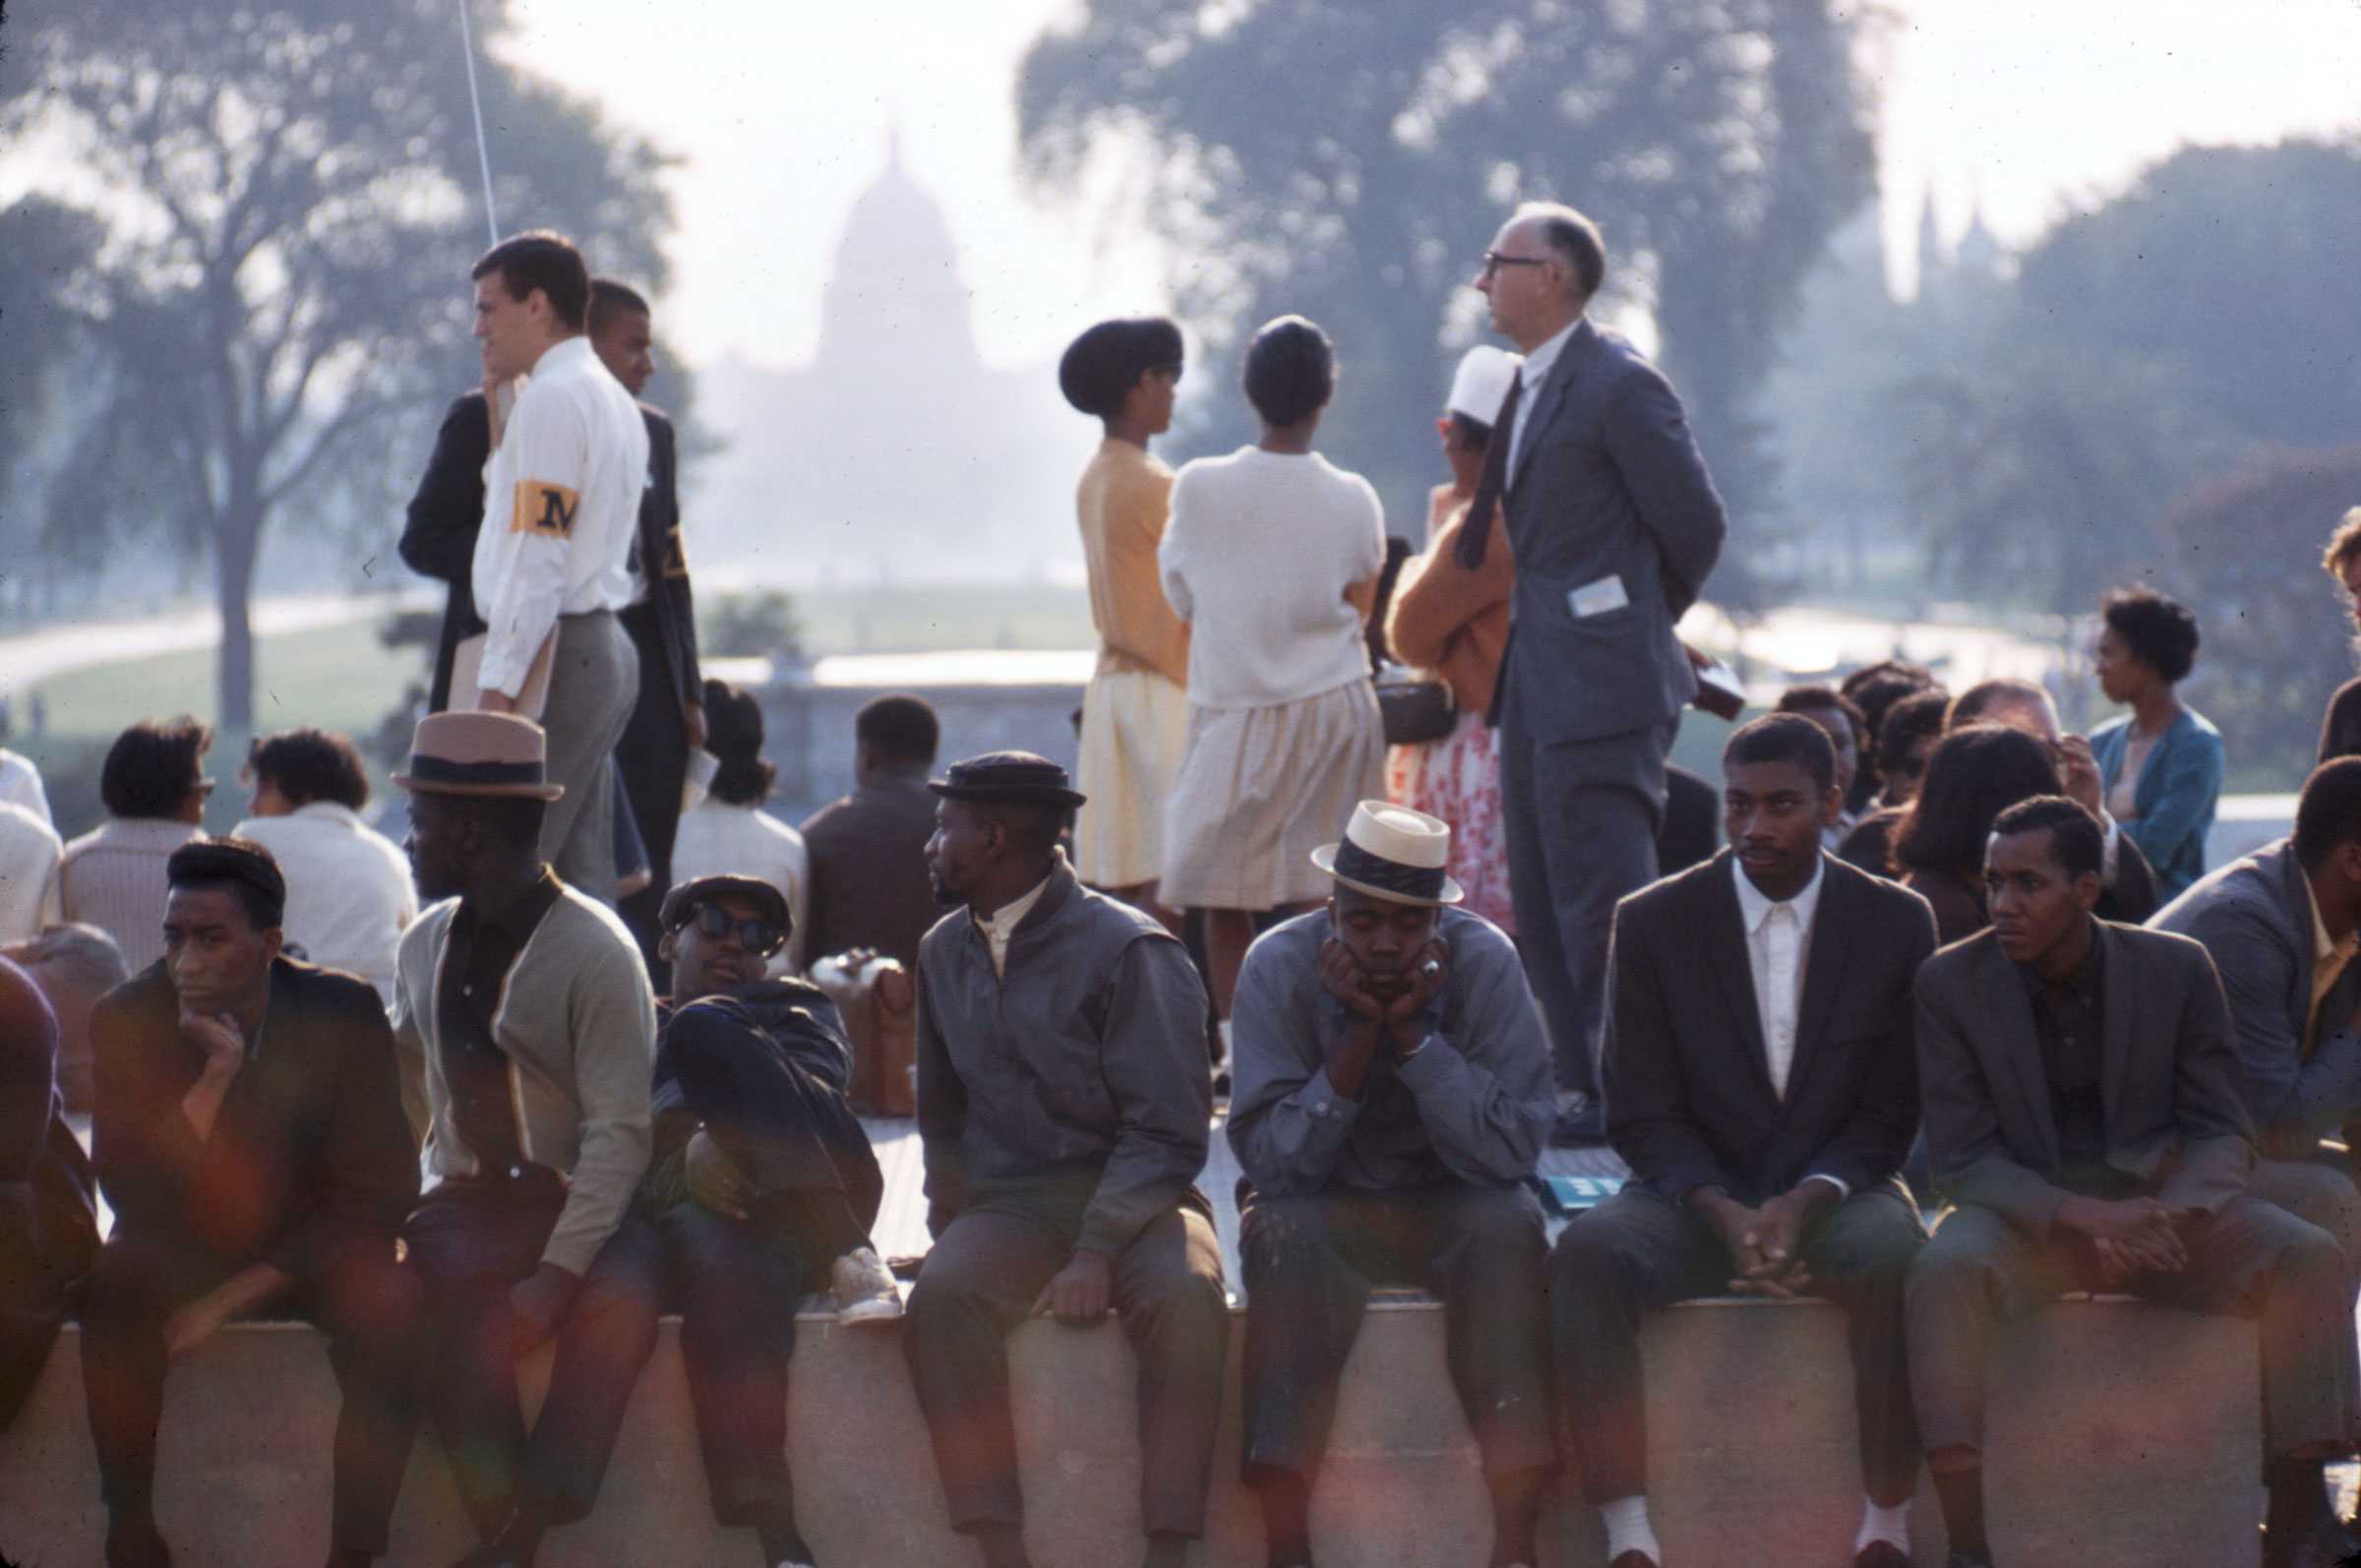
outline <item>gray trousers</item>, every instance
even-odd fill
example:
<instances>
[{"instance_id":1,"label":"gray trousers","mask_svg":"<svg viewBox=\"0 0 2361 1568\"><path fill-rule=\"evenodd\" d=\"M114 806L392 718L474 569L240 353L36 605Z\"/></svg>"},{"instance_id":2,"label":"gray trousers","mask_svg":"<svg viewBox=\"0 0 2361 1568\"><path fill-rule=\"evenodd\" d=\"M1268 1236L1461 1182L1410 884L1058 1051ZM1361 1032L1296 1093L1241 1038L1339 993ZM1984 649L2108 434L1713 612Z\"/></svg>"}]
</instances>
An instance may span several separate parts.
<instances>
[{"instance_id":1,"label":"gray trousers","mask_svg":"<svg viewBox=\"0 0 2361 1568\"><path fill-rule=\"evenodd\" d=\"M1678 724L1677 717L1644 729L1593 740L1547 742L1529 733L1513 682L1503 696L1499 757L1502 806L1513 905L1525 969L1549 1034L1559 1089L1597 1092L1608 949L1614 908L1619 899L1657 879L1657 843L1665 802L1665 757Z\"/></svg>"},{"instance_id":2,"label":"gray trousers","mask_svg":"<svg viewBox=\"0 0 2361 1568\"><path fill-rule=\"evenodd\" d=\"M1372 1284L1412 1284L1440 1295L1444 1302L1448 1370L1489 1478L1555 1465L1544 1303L1544 1234L1538 1202L1524 1187L1493 1188L1449 1182L1430 1188L1385 1192L1324 1191L1291 1195L1253 1194L1245 1200L1239 1240L1248 1296L1242 1380L1245 1473L1284 1469L1311 1480L1327 1450L1341 1375L1361 1326Z\"/></svg>"},{"instance_id":3,"label":"gray trousers","mask_svg":"<svg viewBox=\"0 0 2361 1568\"><path fill-rule=\"evenodd\" d=\"M929 1427L952 1527L966 1534L988 1525L1020 1526L1023 1515L1004 1337L1025 1319L1040 1292L1069 1259L1079 1231L1083 1204L1047 1190L983 1198L948 1223L926 1259L908 1302L904 1348L917 1396ZM1114 1262L1113 1301L1136 1355L1143 1531L1194 1538L1202 1533L1224 1388L1230 1324L1218 1240L1209 1218L1195 1206L1180 1206L1148 1224Z\"/></svg>"},{"instance_id":4,"label":"gray trousers","mask_svg":"<svg viewBox=\"0 0 2361 1568\"><path fill-rule=\"evenodd\" d=\"M567 884L611 906L617 892L614 834L615 771L611 759L629 722L639 690L638 657L617 616L609 610L560 618L543 725L546 734L548 777L565 788L565 795L547 809L539 851Z\"/></svg>"},{"instance_id":5,"label":"gray trousers","mask_svg":"<svg viewBox=\"0 0 2361 1568\"><path fill-rule=\"evenodd\" d=\"M2324 1230L2249 1194L2184 1232L2190 1262L2178 1275L2142 1275L2119 1287L2104 1287L2083 1238L2060 1234L2039 1244L1991 1210L1965 1207L1948 1213L1909 1273L1906 1308L1912 1390L1923 1439L1929 1451L1983 1448L1987 1348L1994 1321L2027 1313L2070 1291L2113 1289L2188 1311L2248 1315L2259 1320L2264 1448L2267 1461L2352 1441L2354 1427L2352 1268L2338 1242Z\"/></svg>"},{"instance_id":6,"label":"gray trousers","mask_svg":"<svg viewBox=\"0 0 2361 1568\"><path fill-rule=\"evenodd\" d=\"M1559 1237L1550 1262L1548 1300L1559 1379L1558 1390L1587 1498L1596 1505L1645 1493L1647 1445L1640 1342L1643 1313L1677 1301L1725 1294L1734 1271L1729 1249L1699 1216L1653 1191L1633 1187L1572 1220ZM1889 1186L1854 1193L1805 1228L1799 1251L1813 1279L1813 1291L1846 1309L1865 1493L1886 1507L1907 1501L1915 1489L1920 1457L1904 1338L1904 1284L1926 1236L1916 1209Z\"/></svg>"}]
</instances>

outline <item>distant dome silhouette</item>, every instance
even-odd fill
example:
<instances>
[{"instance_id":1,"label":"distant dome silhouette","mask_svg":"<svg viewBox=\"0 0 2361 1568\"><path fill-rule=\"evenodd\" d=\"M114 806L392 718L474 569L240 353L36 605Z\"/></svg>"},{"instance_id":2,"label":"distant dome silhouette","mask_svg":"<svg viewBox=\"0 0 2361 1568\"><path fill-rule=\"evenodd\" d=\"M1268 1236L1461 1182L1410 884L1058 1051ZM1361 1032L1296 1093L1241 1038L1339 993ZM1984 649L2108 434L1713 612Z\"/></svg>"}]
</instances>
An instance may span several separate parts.
<instances>
[{"instance_id":1,"label":"distant dome silhouette","mask_svg":"<svg viewBox=\"0 0 2361 1568\"><path fill-rule=\"evenodd\" d=\"M849 210L823 293L817 362L822 368L919 357L937 365L969 366L979 362L972 328L972 298L959 270L958 248L937 201L909 175L901 160L899 133L889 133L885 167Z\"/></svg>"}]
</instances>

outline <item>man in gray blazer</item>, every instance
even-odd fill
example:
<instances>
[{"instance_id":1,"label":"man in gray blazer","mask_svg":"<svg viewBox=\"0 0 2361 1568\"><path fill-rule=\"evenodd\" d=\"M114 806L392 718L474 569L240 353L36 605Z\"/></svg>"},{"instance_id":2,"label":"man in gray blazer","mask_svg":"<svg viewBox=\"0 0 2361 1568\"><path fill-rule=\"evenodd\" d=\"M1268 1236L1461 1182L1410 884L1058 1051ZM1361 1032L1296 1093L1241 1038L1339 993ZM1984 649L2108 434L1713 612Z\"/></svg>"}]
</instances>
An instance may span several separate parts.
<instances>
[{"instance_id":1,"label":"man in gray blazer","mask_svg":"<svg viewBox=\"0 0 2361 1568\"><path fill-rule=\"evenodd\" d=\"M2211 873L2151 918L2149 926L2194 938L2210 951L2230 1002L2240 1089L2267 1155L2291 1161L2315 1157L2323 1137L2361 1118L2361 966L2352 962L2361 916L2361 757L2325 763L2305 783L2292 835Z\"/></svg>"},{"instance_id":2,"label":"man in gray blazer","mask_svg":"<svg viewBox=\"0 0 2361 1568\"><path fill-rule=\"evenodd\" d=\"M2346 1546L2324 1488L2323 1462L2352 1452L2354 1336L2344 1255L2330 1234L2262 1199L2252 1188L2253 1130L2236 1086L2236 1058L2222 990L2202 947L2179 936L2096 921L2089 912L2100 894L2101 829L2084 808L2061 797L2035 797L2001 814L1986 851L1993 927L1936 953L1918 973L1916 1037L1926 1134L1936 1183L1953 1208L1910 1269L1905 1312L1914 1404L1948 1531L1951 1568L1989 1568L1981 1478L1986 1349L1995 1317L2026 1312L2068 1291L2123 1291L2187 1309L2259 1317L2268 1508L2265 1568L2330 1568Z\"/></svg>"},{"instance_id":3,"label":"man in gray blazer","mask_svg":"<svg viewBox=\"0 0 2361 1568\"><path fill-rule=\"evenodd\" d=\"M1493 507L1499 506L1516 564L1511 633L1494 700L1513 898L1527 970L1551 1037L1559 1095L1558 1141L1593 1139L1603 1134L1596 1093L1609 932L1616 900L1657 877L1656 839L1665 805L1665 758L1680 711L1698 691L1693 666L1673 631L1716 562L1727 528L1724 512L1670 383L1622 338L1595 328L1583 313L1604 279L1604 247L1590 220L1563 205L1526 204L1501 228L1474 285L1488 298L1491 324L1527 355L1498 420L1459 553L1464 566L1481 565Z\"/></svg>"}]
</instances>

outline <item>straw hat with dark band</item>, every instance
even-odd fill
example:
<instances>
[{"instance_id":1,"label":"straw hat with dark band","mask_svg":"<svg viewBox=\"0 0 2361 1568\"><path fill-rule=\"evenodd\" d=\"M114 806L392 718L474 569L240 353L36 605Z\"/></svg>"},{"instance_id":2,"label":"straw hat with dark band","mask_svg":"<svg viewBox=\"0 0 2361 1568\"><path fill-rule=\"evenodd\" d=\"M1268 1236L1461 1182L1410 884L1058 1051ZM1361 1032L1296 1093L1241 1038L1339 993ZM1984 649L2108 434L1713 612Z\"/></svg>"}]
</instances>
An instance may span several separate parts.
<instances>
[{"instance_id":1,"label":"straw hat with dark band","mask_svg":"<svg viewBox=\"0 0 2361 1568\"><path fill-rule=\"evenodd\" d=\"M1379 800L1359 802L1342 842L1318 847L1309 855L1313 864L1341 883L1377 898L1413 905L1447 905L1462 902L1465 890L1445 873L1451 830L1447 822L1426 814Z\"/></svg>"},{"instance_id":2,"label":"straw hat with dark band","mask_svg":"<svg viewBox=\"0 0 2361 1568\"><path fill-rule=\"evenodd\" d=\"M527 798L553 803L564 795L563 786L548 782L546 774L546 741L541 725L515 715L481 711L449 711L428 715L417 724L407 770L393 775L393 783L411 792L486 798Z\"/></svg>"}]
</instances>

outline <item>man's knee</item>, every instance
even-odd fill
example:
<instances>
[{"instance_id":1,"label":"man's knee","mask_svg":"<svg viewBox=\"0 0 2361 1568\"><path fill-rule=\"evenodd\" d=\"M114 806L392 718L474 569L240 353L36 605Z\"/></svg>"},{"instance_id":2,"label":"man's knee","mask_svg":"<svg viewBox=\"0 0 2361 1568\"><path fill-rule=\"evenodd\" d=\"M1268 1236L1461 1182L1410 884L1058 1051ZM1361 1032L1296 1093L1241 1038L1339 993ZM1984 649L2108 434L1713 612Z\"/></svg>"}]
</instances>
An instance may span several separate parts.
<instances>
[{"instance_id":1,"label":"man's knee","mask_svg":"<svg viewBox=\"0 0 2361 1568\"><path fill-rule=\"evenodd\" d=\"M86 1283L81 1317L87 1326L102 1329L161 1313L168 1289L162 1262L154 1250L135 1239L119 1236L109 1239L98 1251Z\"/></svg>"},{"instance_id":2,"label":"man's knee","mask_svg":"<svg viewBox=\"0 0 2361 1568\"><path fill-rule=\"evenodd\" d=\"M1998 1259L1999 1241L1991 1233L1991 1225L2006 1224L1968 1211L1959 1211L1949 1218L1931 1240L1918 1250L1907 1271L1905 1287L1907 1307L1913 1316L1923 1311L1993 1305L1999 1298L2002 1281Z\"/></svg>"},{"instance_id":3,"label":"man's knee","mask_svg":"<svg viewBox=\"0 0 2361 1568\"><path fill-rule=\"evenodd\" d=\"M1329 1228L1326 1205L1318 1194L1255 1194L1241 1220L1240 1236L1241 1263L1249 1281L1284 1277L1303 1269L1325 1267L1336 1255L1336 1246Z\"/></svg>"},{"instance_id":4,"label":"man's knee","mask_svg":"<svg viewBox=\"0 0 2361 1568\"><path fill-rule=\"evenodd\" d=\"M634 1270L594 1268L577 1292L564 1331L605 1361L642 1363L651 1356L657 1333L658 1303L656 1282ZM792 1311L792 1303L782 1303L782 1309Z\"/></svg>"},{"instance_id":5,"label":"man's knee","mask_svg":"<svg viewBox=\"0 0 2361 1568\"><path fill-rule=\"evenodd\" d=\"M2349 1254L2361 1251L2361 1192L2347 1173L2324 1164L2301 1162L2270 1162L2258 1168L2251 1188L2254 1195L2328 1233Z\"/></svg>"},{"instance_id":6,"label":"man's knee","mask_svg":"<svg viewBox=\"0 0 2361 1568\"><path fill-rule=\"evenodd\" d=\"M347 1341L366 1358L401 1355L426 1322L425 1288L418 1272L396 1260L389 1237L382 1258L342 1259L325 1272L321 1280L321 1326L336 1337Z\"/></svg>"}]
</instances>

